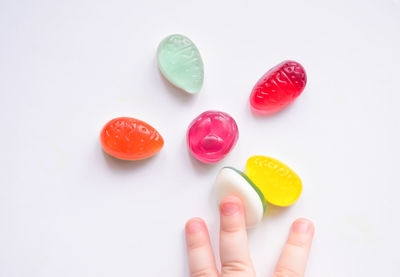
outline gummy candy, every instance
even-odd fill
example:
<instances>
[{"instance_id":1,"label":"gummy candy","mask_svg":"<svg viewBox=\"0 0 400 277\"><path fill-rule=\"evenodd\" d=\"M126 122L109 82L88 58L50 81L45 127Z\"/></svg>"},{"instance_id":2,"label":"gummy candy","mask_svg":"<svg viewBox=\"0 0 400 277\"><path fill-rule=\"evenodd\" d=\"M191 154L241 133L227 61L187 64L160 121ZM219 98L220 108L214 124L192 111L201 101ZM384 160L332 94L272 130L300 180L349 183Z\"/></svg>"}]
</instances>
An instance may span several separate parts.
<instances>
[{"instance_id":1,"label":"gummy candy","mask_svg":"<svg viewBox=\"0 0 400 277\"><path fill-rule=\"evenodd\" d=\"M234 146L238 138L238 128L234 119L226 113L218 111L205 111L193 120L189 126L187 134L187 143L190 151L195 158L205 163L214 163L219 161L225 157Z\"/></svg>"},{"instance_id":2,"label":"gummy candy","mask_svg":"<svg viewBox=\"0 0 400 277\"><path fill-rule=\"evenodd\" d=\"M294 61L284 61L271 69L265 74L261 78L254 87L250 96L250 103L252 110L256 113L267 115L278 112L294 101L303 91L307 81L307 77L304 68L298 63Z\"/></svg>"},{"instance_id":3,"label":"gummy candy","mask_svg":"<svg viewBox=\"0 0 400 277\"><path fill-rule=\"evenodd\" d=\"M218 201L221 201L225 196L232 195L239 197L244 204L246 216L246 227L252 227L258 224L262 219L266 210L266 202L275 205L284 207L292 205L299 198L302 191L302 184L300 179L296 173L286 165L279 161L270 157L258 156L253 156L247 161L246 168L246 174L232 167L225 167L221 169L217 176L215 186Z\"/></svg>"},{"instance_id":4,"label":"gummy candy","mask_svg":"<svg viewBox=\"0 0 400 277\"><path fill-rule=\"evenodd\" d=\"M225 196L232 195L239 197L242 201L245 207L246 219L246 227L252 227L258 224L262 219L265 213L266 209L266 203L263 194L245 174L234 168L229 167L222 168L217 176L216 183L216 192L218 201L221 201Z\"/></svg>"},{"instance_id":5,"label":"gummy candy","mask_svg":"<svg viewBox=\"0 0 400 277\"><path fill-rule=\"evenodd\" d=\"M145 122L134 118L124 117L120 117L111 120L102 129L100 136L101 143L104 150L107 154L122 160L139 160L147 158L159 152L163 146L164 142L162 136L151 126Z\"/></svg>"},{"instance_id":6,"label":"gummy candy","mask_svg":"<svg viewBox=\"0 0 400 277\"><path fill-rule=\"evenodd\" d=\"M184 35L175 34L167 37L159 44L157 56L160 70L166 79L174 85L189 93L193 94L199 92L202 86L204 77L204 65L198 49L192 41Z\"/></svg>"},{"instance_id":7,"label":"gummy candy","mask_svg":"<svg viewBox=\"0 0 400 277\"><path fill-rule=\"evenodd\" d=\"M264 196L266 201L272 204L283 207L292 205L299 198L302 191L302 184L301 180L297 174L285 164L273 158L262 156L254 156L249 158L246 165L246 171L247 175L261 191Z\"/></svg>"}]
</instances>

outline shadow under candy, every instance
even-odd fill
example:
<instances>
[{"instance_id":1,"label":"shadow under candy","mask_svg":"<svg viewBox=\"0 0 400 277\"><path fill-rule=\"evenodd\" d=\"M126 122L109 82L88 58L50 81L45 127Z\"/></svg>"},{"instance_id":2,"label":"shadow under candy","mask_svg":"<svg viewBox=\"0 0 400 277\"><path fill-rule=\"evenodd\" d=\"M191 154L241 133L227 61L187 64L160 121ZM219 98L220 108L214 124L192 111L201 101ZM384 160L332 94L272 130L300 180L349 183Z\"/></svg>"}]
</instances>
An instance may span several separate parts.
<instances>
[{"instance_id":1,"label":"shadow under candy","mask_svg":"<svg viewBox=\"0 0 400 277\"><path fill-rule=\"evenodd\" d=\"M270 217L271 218L280 216L286 212L291 208L291 206L287 207L281 207L277 206L267 203L266 211L264 215L264 219L268 217Z\"/></svg>"},{"instance_id":2,"label":"shadow under candy","mask_svg":"<svg viewBox=\"0 0 400 277\"><path fill-rule=\"evenodd\" d=\"M103 151L102 152L107 165L112 171L116 171L120 172L138 170L143 167L151 163L152 163L155 158L154 156L146 159L133 161L127 160L123 160L115 158Z\"/></svg>"},{"instance_id":3,"label":"shadow under candy","mask_svg":"<svg viewBox=\"0 0 400 277\"><path fill-rule=\"evenodd\" d=\"M188 149L187 153L194 169L200 174L203 174L208 172L217 166L219 162L210 164L204 163L198 160L191 154L189 150Z\"/></svg>"}]
</instances>

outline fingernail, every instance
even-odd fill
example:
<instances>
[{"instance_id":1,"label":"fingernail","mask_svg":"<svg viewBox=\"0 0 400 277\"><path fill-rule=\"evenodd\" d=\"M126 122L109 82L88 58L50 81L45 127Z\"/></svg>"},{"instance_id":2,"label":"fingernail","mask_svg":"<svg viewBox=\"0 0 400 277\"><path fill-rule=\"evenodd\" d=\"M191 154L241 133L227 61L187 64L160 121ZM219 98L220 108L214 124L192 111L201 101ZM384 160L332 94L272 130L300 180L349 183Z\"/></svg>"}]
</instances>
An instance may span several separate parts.
<instances>
[{"instance_id":1,"label":"fingernail","mask_svg":"<svg viewBox=\"0 0 400 277\"><path fill-rule=\"evenodd\" d=\"M221 208L221 213L226 216L231 216L235 214L239 211L239 207L237 203L227 202L228 203L224 203Z\"/></svg>"},{"instance_id":2,"label":"fingernail","mask_svg":"<svg viewBox=\"0 0 400 277\"><path fill-rule=\"evenodd\" d=\"M311 229L312 225L310 221L302 219L298 220L296 220L293 224L292 229L294 232L301 233L308 233Z\"/></svg>"},{"instance_id":3,"label":"fingernail","mask_svg":"<svg viewBox=\"0 0 400 277\"><path fill-rule=\"evenodd\" d=\"M203 229L203 224L201 222L196 220L193 220L189 222L187 226L187 232L193 234L198 232Z\"/></svg>"}]
</instances>

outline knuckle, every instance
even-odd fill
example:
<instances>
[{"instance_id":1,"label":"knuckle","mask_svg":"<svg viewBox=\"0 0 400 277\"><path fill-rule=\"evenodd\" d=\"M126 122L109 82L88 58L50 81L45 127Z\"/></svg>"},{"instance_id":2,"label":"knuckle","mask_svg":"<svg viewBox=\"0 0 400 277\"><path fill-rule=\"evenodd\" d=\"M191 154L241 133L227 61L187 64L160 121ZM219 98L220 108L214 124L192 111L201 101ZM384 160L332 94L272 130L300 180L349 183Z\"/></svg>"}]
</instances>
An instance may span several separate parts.
<instances>
[{"instance_id":1,"label":"knuckle","mask_svg":"<svg viewBox=\"0 0 400 277\"><path fill-rule=\"evenodd\" d=\"M280 267L278 268L277 268L273 276L274 277L302 277L302 275L295 271L289 268L285 267Z\"/></svg>"},{"instance_id":2,"label":"knuckle","mask_svg":"<svg viewBox=\"0 0 400 277\"><path fill-rule=\"evenodd\" d=\"M302 248L307 248L308 242L304 240L296 239L288 237L290 238L288 239L287 244L295 247Z\"/></svg>"},{"instance_id":3,"label":"knuckle","mask_svg":"<svg viewBox=\"0 0 400 277\"><path fill-rule=\"evenodd\" d=\"M236 260L235 261L231 261L223 263L221 268L221 272L223 276L228 275L234 273L251 273L253 272L252 268L253 267L248 264L244 262Z\"/></svg>"},{"instance_id":4,"label":"knuckle","mask_svg":"<svg viewBox=\"0 0 400 277\"><path fill-rule=\"evenodd\" d=\"M187 245L188 249L193 250L199 249L200 248L204 248L202 247L206 246L206 242L202 240L194 240L187 242Z\"/></svg>"},{"instance_id":5,"label":"knuckle","mask_svg":"<svg viewBox=\"0 0 400 277\"><path fill-rule=\"evenodd\" d=\"M205 269L200 269L193 272L191 272L191 277L216 277L216 276L211 269L207 268L203 268Z\"/></svg>"},{"instance_id":6,"label":"knuckle","mask_svg":"<svg viewBox=\"0 0 400 277\"><path fill-rule=\"evenodd\" d=\"M239 224L230 224L232 225L227 225L222 227L222 232L223 232L229 235L229 234L233 234L242 232L244 230L244 226L243 226Z\"/></svg>"}]
</instances>

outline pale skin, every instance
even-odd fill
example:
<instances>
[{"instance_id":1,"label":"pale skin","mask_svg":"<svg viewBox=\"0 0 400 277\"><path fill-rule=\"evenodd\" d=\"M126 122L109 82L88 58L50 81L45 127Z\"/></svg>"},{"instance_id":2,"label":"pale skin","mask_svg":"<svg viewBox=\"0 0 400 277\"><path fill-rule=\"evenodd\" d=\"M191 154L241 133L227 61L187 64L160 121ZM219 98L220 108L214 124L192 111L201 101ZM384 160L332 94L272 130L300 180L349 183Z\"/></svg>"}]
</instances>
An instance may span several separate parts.
<instances>
[{"instance_id":1,"label":"pale skin","mask_svg":"<svg viewBox=\"0 0 400 277\"><path fill-rule=\"evenodd\" d=\"M209 234L205 222L199 218L193 218L188 221L185 228L190 274L191 277L254 277L256 276L248 247L247 234L245 223L244 208L242 203L239 198L232 196L228 196L221 201L220 206L220 252L221 272L218 271L212 248L210 242ZM303 218L299 218L293 222L290 230L288 239L283 249L275 270L273 277L303 277L304 275L312 241L314 233L314 225L310 220Z\"/></svg>"}]
</instances>

